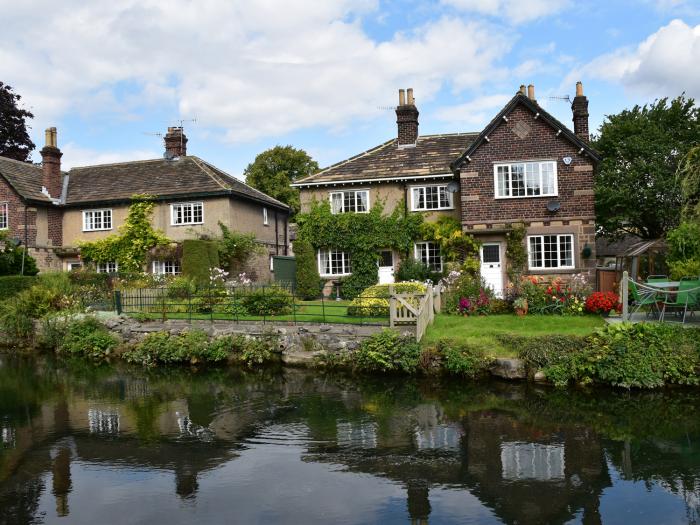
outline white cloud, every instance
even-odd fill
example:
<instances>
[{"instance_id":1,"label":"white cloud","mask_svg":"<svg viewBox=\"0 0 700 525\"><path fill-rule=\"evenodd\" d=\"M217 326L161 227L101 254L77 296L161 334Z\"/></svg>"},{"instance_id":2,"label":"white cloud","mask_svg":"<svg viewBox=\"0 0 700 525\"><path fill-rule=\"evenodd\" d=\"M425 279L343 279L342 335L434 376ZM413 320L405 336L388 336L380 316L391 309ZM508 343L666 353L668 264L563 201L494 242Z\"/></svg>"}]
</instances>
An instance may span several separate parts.
<instances>
[{"instance_id":1,"label":"white cloud","mask_svg":"<svg viewBox=\"0 0 700 525\"><path fill-rule=\"evenodd\" d=\"M99 151L83 148L71 142L61 145L62 152L64 153L61 166L63 170L68 170L74 167L123 162L159 158L162 156L162 151L150 150L134 150L114 152L112 151Z\"/></svg>"},{"instance_id":2,"label":"white cloud","mask_svg":"<svg viewBox=\"0 0 700 525\"><path fill-rule=\"evenodd\" d=\"M435 114L436 119L461 125L461 129L478 130L491 120L496 113L512 98L513 94L509 95L503 94L498 94L480 97L463 104L450 106L445 106L438 109Z\"/></svg>"},{"instance_id":3,"label":"white cloud","mask_svg":"<svg viewBox=\"0 0 700 525\"><path fill-rule=\"evenodd\" d=\"M376 106L394 102L398 87L414 87L418 101L431 99L446 84L454 90L477 87L504 74L496 64L509 50L515 36L493 30L486 22L442 18L377 43L362 28L361 17L375 13L376 0L342 0L334 3L309 0L238 2L227 0L126 0L118 2L40 1L18 3L0 0L4 44L0 49L0 78L14 86L35 113L37 130L50 124L50 120L75 111L87 116L111 112L123 118L134 118L145 105L177 106L182 118L197 117L200 128L223 129L227 141L239 141L279 135L301 128L320 125L332 129L350 125L352 120L376 115ZM39 12L51 13L50 17L35 17Z\"/></svg>"},{"instance_id":4,"label":"white cloud","mask_svg":"<svg viewBox=\"0 0 700 525\"><path fill-rule=\"evenodd\" d=\"M700 25L692 27L681 20L673 20L636 46L623 48L597 58L572 74L567 81L569 83L577 77L595 77L619 83L631 91L651 96L676 96L684 91L691 96L700 98L700 70L696 67L700 60Z\"/></svg>"},{"instance_id":5,"label":"white cloud","mask_svg":"<svg viewBox=\"0 0 700 525\"><path fill-rule=\"evenodd\" d=\"M497 16L505 18L513 24L518 24L528 22L543 17L558 13L571 4L570 0L442 0L443 4L450 5L460 10L478 13L491 16Z\"/></svg>"}]
</instances>

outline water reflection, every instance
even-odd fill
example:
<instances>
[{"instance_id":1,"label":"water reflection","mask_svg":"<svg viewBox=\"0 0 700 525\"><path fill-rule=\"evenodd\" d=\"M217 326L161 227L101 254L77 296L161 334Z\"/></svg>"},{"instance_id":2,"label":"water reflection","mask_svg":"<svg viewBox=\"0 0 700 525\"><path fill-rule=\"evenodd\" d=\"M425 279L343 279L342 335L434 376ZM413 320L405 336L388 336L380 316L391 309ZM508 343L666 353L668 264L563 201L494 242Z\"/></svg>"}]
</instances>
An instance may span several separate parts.
<instances>
[{"instance_id":1,"label":"water reflection","mask_svg":"<svg viewBox=\"0 0 700 525\"><path fill-rule=\"evenodd\" d=\"M147 372L142 370L4 359L0 364L0 523L53 523L69 517L71 523L273 523L586 523L697 523L700 515L700 395L688 390L646 393L560 391L505 383L478 384L397 379L360 380L296 370L248 372L223 370L196 373L179 370Z\"/></svg>"}]
</instances>

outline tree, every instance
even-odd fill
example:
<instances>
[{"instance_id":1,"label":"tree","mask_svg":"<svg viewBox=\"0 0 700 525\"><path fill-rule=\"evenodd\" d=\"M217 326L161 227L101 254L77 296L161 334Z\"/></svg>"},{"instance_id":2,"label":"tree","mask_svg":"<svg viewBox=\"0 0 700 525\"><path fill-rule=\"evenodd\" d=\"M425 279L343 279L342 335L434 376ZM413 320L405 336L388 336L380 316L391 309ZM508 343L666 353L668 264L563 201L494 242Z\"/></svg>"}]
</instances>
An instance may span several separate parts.
<instances>
[{"instance_id":1,"label":"tree","mask_svg":"<svg viewBox=\"0 0 700 525\"><path fill-rule=\"evenodd\" d=\"M276 146L257 155L254 161L246 167L244 174L246 178L246 183L274 198L290 206L292 218L300 209L299 190L290 186L292 182L318 171L319 166L304 150L296 149L291 146Z\"/></svg>"},{"instance_id":2,"label":"tree","mask_svg":"<svg viewBox=\"0 0 700 525\"><path fill-rule=\"evenodd\" d=\"M681 207L681 194L680 183L676 175L680 163L691 148L700 142L700 113L693 100L682 95L669 102L667 98L660 99L649 105L639 106L608 117L600 129L600 135L594 142L594 147L604 156L596 179L596 210L597 222L602 234L613 237L631 233L647 239L659 238L679 223Z\"/></svg>"},{"instance_id":3,"label":"tree","mask_svg":"<svg viewBox=\"0 0 700 525\"><path fill-rule=\"evenodd\" d=\"M297 239L294 243L294 250L296 262L296 295L306 300L316 299L320 291L320 277L314 250L310 242L304 239Z\"/></svg>"},{"instance_id":4,"label":"tree","mask_svg":"<svg viewBox=\"0 0 700 525\"><path fill-rule=\"evenodd\" d=\"M19 108L19 103L21 96L13 92L12 88L0 81L0 156L11 158L16 160L28 162L31 152L35 149L35 145L31 140L28 133L27 119L33 119L33 115L30 111Z\"/></svg>"},{"instance_id":5,"label":"tree","mask_svg":"<svg viewBox=\"0 0 700 525\"><path fill-rule=\"evenodd\" d=\"M681 190L681 198L683 210L683 217L688 220L693 220L700 221L700 144L690 150L679 167L678 173L678 177Z\"/></svg>"}]
</instances>

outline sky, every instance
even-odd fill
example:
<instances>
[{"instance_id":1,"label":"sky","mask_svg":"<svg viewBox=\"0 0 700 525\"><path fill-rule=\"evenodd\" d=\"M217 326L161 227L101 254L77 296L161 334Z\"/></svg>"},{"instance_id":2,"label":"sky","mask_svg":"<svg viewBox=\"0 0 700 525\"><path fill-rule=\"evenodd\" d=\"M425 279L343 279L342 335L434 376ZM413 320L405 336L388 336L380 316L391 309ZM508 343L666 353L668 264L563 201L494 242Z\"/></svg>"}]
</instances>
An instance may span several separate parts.
<instances>
[{"instance_id":1,"label":"sky","mask_svg":"<svg viewBox=\"0 0 700 525\"><path fill-rule=\"evenodd\" d=\"M537 102L563 122L571 125L570 104L561 98L574 97L576 81L581 80L588 97L591 129L596 131L607 115L663 97L700 96L700 0L246 0L91 0L0 0L2 39L0 46L0 79L22 96L22 105L34 113L30 133L37 147L32 159L39 162L45 127L56 126L65 167L162 157L162 136L168 126L184 124L189 151L239 178L258 153L279 144L305 149L322 167L357 154L396 136L395 113L399 88L414 88L421 134L480 131L522 84L535 84Z\"/></svg>"}]
</instances>

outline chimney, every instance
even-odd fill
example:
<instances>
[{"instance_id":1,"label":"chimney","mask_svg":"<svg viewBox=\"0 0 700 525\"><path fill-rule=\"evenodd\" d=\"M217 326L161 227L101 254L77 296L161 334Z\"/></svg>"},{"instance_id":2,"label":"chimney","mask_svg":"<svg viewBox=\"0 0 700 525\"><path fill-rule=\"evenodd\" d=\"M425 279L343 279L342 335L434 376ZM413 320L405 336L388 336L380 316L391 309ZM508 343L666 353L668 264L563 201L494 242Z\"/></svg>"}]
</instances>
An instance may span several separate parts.
<instances>
[{"instance_id":1,"label":"chimney","mask_svg":"<svg viewBox=\"0 0 700 525\"><path fill-rule=\"evenodd\" d=\"M521 94L525 96L527 96L526 87L525 85L520 85L519 92Z\"/></svg>"},{"instance_id":2,"label":"chimney","mask_svg":"<svg viewBox=\"0 0 700 525\"><path fill-rule=\"evenodd\" d=\"M536 102L535 93L535 88L533 84L529 84L527 88L527 95L530 100L534 102Z\"/></svg>"},{"instance_id":3,"label":"chimney","mask_svg":"<svg viewBox=\"0 0 700 525\"><path fill-rule=\"evenodd\" d=\"M415 101L412 88L407 89L404 98L404 89L399 90L399 105L396 109L398 132L398 146L404 146L415 145L418 137L418 119L419 113L415 105Z\"/></svg>"},{"instance_id":4,"label":"chimney","mask_svg":"<svg viewBox=\"0 0 700 525\"><path fill-rule=\"evenodd\" d=\"M45 130L45 145L40 152L42 156L42 185L46 190L51 198L58 199L61 197L62 189L61 159L62 153L57 145L57 131L56 127L52 127Z\"/></svg>"},{"instance_id":5,"label":"chimney","mask_svg":"<svg viewBox=\"0 0 700 525\"><path fill-rule=\"evenodd\" d=\"M188 140L183 131L183 127L168 127L168 130L164 138L166 158L180 157L186 155L186 145Z\"/></svg>"},{"instance_id":6,"label":"chimney","mask_svg":"<svg viewBox=\"0 0 700 525\"><path fill-rule=\"evenodd\" d=\"M571 106L573 115L574 133L580 138L586 142L590 141L588 119L589 115L588 108L588 99L584 95L582 82L578 81L576 85L576 95Z\"/></svg>"}]
</instances>

